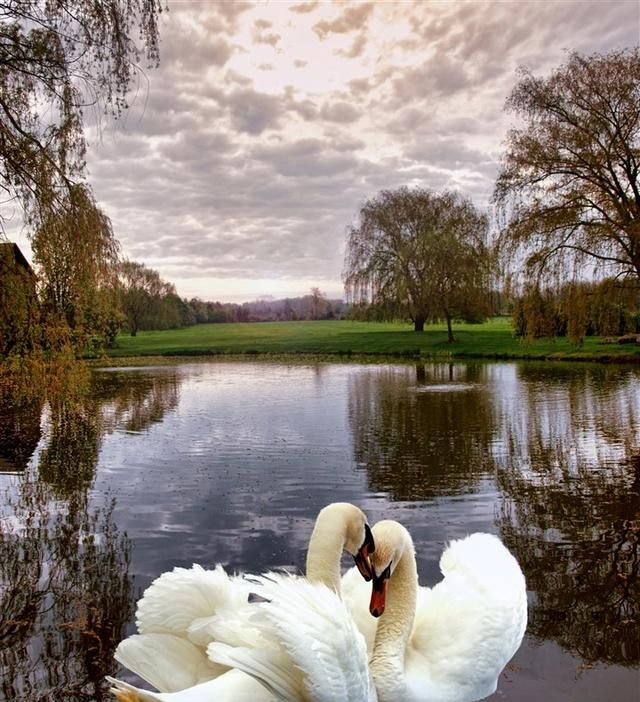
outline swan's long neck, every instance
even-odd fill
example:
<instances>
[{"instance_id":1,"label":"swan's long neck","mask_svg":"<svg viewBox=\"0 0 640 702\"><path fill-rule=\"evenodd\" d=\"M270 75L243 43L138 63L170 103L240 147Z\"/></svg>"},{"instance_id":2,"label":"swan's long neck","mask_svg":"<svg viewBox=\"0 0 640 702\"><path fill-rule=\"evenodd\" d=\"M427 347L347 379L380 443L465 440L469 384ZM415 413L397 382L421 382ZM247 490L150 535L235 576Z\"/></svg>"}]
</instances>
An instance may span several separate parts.
<instances>
[{"instance_id":1,"label":"swan's long neck","mask_svg":"<svg viewBox=\"0 0 640 702\"><path fill-rule=\"evenodd\" d=\"M408 543L388 583L387 589L385 610L378 623L370 667L377 691L379 702L399 702L405 699L404 673L405 667L404 659L406 646L412 630L417 598L417 571L413 545Z\"/></svg>"},{"instance_id":2,"label":"swan's long neck","mask_svg":"<svg viewBox=\"0 0 640 702\"><path fill-rule=\"evenodd\" d=\"M318 516L311 536L307 553L306 568L307 580L323 584L340 594L341 572L340 567L342 552L345 544L346 526L344 518L334 512L322 510Z\"/></svg>"}]
</instances>

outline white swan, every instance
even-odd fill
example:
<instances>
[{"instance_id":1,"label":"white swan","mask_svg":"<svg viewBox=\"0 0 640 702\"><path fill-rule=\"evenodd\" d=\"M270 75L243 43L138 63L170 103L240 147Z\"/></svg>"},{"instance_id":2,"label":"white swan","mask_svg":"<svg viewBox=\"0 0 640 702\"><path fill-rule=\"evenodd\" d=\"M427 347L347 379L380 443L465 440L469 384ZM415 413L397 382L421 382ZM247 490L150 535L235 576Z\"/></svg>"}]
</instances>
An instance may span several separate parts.
<instances>
[{"instance_id":1,"label":"white swan","mask_svg":"<svg viewBox=\"0 0 640 702\"><path fill-rule=\"evenodd\" d=\"M116 650L115 659L165 694L147 693L110 678L115 696L124 701L149 699L183 701L202 698L183 695L217 694L215 699L241 699L243 678L247 686L247 698L257 702L273 700L273 696L251 678L237 672L228 678L228 666L212 662L206 655L206 646L213 641L248 649L274 644L275 631L264 624L268 616L255 624L256 606L248 602L249 594L269 589L269 597L277 603L282 601L276 592L270 590L273 583L279 583L283 592L306 580L271 574L268 581L250 580L241 576L228 576L220 565L211 572L195 565L191 569L177 568L162 575L151 584L138 604L136 616L139 633L124 640ZM342 606L338 597L343 583L346 596L353 606L372 646L375 622L362 605L368 600L367 587L358 570L369 579L368 555L374 546L364 512L349 503L333 503L319 512L310 541L307 556L307 581L321 585L329 594L322 600L327 607L329 595ZM330 619L325 622L317 610L301 634L308 636L315 622L317 639L323 639L323 625L335 631L336 622ZM343 549L353 555L357 566L340 578L340 561ZM344 617L348 630L353 620L345 611ZM234 689L225 697L225 683Z\"/></svg>"},{"instance_id":2,"label":"white swan","mask_svg":"<svg viewBox=\"0 0 640 702\"><path fill-rule=\"evenodd\" d=\"M370 609L379 618L370 668L380 702L470 702L482 699L495 691L499 674L519 647L526 627L527 607L525 579L516 560L496 536L477 533L451 543L441 556L440 567L445 578L432 588L419 587L413 542L407 530L396 522L388 520L377 523L373 528L375 551L370 557L373 575Z\"/></svg>"}]
</instances>

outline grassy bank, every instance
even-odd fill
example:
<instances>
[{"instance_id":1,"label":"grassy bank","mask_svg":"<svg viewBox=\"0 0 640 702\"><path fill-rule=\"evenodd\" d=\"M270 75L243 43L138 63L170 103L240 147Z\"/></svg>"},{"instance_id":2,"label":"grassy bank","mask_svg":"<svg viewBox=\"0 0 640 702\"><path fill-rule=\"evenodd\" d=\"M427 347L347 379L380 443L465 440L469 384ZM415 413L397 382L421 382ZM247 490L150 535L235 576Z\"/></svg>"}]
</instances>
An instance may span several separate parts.
<instances>
[{"instance_id":1,"label":"grassy bank","mask_svg":"<svg viewBox=\"0 0 640 702\"><path fill-rule=\"evenodd\" d=\"M136 337L120 335L117 347L108 351L107 355L114 357L166 356L188 356L230 354L287 354L419 356L441 358L502 358L584 360L635 362L640 361L640 347L634 344L604 344L600 338L587 338L579 348L565 339L545 339L526 342L513 338L509 319L501 318L479 325L457 324L454 328L455 342L448 344L445 325L428 326L423 333L415 333L409 324L338 321L286 322L199 325L178 330L140 332Z\"/></svg>"}]
</instances>

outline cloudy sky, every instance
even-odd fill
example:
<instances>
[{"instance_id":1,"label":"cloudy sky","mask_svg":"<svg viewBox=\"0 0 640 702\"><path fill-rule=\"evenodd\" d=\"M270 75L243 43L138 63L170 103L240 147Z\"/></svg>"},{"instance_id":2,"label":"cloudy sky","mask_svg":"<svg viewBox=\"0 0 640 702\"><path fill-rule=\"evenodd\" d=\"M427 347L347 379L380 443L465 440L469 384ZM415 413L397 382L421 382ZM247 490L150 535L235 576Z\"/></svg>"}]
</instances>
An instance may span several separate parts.
<instances>
[{"instance_id":1,"label":"cloudy sky","mask_svg":"<svg viewBox=\"0 0 640 702\"><path fill-rule=\"evenodd\" d=\"M97 200L111 218L125 255L156 269L186 297L231 301L302 295L315 285L332 297L341 297L345 231L364 200L382 189L414 184L434 189L460 189L482 207L488 204L506 130L514 119L502 109L522 64L542 76L564 61L567 51L598 52L640 44L640 0L439 1L353 2L260 2L170 1L161 26L161 67L145 73L125 120L90 134L89 170Z\"/></svg>"}]
</instances>

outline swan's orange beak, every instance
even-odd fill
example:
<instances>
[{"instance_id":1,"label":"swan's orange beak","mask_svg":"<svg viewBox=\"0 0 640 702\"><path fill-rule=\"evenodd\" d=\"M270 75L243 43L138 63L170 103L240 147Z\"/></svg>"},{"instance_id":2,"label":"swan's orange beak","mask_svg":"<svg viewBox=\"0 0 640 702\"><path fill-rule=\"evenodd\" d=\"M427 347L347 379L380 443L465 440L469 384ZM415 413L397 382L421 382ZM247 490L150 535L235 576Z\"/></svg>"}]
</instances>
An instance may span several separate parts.
<instances>
[{"instance_id":1,"label":"swan's orange beak","mask_svg":"<svg viewBox=\"0 0 640 702\"><path fill-rule=\"evenodd\" d=\"M385 607L386 593L387 589L388 577L383 573L381 577L373 576L371 599L369 608L371 615L377 618L383 614Z\"/></svg>"},{"instance_id":2,"label":"swan's orange beak","mask_svg":"<svg viewBox=\"0 0 640 702\"><path fill-rule=\"evenodd\" d=\"M365 539L357 554L354 556L354 560L362 577L368 582L371 580L373 573L369 560L369 555L373 553L375 549L375 546L372 533L369 525L365 523Z\"/></svg>"},{"instance_id":3,"label":"swan's orange beak","mask_svg":"<svg viewBox=\"0 0 640 702\"><path fill-rule=\"evenodd\" d=\"M372 591L370 603L370 612L374 617L378 617L383 614L385 607L388 581L391 575L392 562L389 563L382 573L378 576L372 566Z\"/></svg>"}]
</instances>

